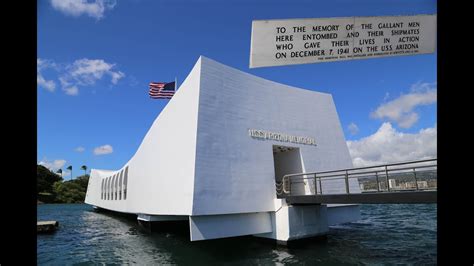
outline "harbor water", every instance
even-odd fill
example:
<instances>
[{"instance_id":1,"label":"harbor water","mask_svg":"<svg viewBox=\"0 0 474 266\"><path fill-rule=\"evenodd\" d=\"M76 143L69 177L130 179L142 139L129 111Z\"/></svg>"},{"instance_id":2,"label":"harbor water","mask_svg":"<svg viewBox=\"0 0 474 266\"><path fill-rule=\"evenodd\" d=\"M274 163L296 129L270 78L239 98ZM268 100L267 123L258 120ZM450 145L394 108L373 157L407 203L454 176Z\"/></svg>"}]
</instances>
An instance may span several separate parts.
<instances>
[{"instance_id":1,"label":"harbor water","mask_svg":"<svg viewBox=\"0 0 474 266\"><path fill-rule=\"evenodd\" d=\"M37 265L71 265L112 264L167 265L171 264L184 265L315 265L351 265L416 264L431 265L436 264L437 252L437 204L370 204L361 206L361 221L331 227L326 239L316 239L288 247L281 246L253 237L241 237L193 242L189 242L189 232L185 227L148 231L139 226L135 216L121 216L106 212L95 212L91 206L84 204L44 204L38 206L37 220L55 220L59 222L59 228L54 234L37 235Z\"/></svg>"}]
</instances>

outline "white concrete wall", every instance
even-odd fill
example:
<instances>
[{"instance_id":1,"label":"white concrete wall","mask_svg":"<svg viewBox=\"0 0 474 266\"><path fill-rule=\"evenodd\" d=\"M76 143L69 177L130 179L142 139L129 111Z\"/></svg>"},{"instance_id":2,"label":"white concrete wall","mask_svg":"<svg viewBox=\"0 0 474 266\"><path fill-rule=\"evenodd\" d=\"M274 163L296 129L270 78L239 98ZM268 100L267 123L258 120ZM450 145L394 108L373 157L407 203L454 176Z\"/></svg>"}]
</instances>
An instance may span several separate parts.
<instances>
[{"instance_id":1,"label":"white concrete wall","mask_svg":"<svg viewBox=\"0 0 474 266\"><path fill-rule=\"evenodd\" d=\"M193 215L200 215L275 211L276 207L273 200L276 196L272 145L284 145L289 143L270 140L260 140L252 138L248 135L248 129L259 129L299 136L314 137L319 145L315 146L292 143L286 146L299 147L303 160L303 166L306 171L321 171L352 167L352 163L335 107L331 95L292 87L263 79L240 71L206 58L202 58L196 158L194 189ZM342 184L328 182L325 190L344 192L346 187ZM360 189L356 179L353 188Z\"/></svg>"},{"instance_id":2,"label":"white concrete wall","mask_svg":"<svg viewBox=\"0 0 474 266\"><path fill-rule=\"evenodd\" d=\"M197 120L199 95L200 69L200 61L198 60L193 69L174 96L156 119L144 138L136 153L124 167L118 171L110 172L99 172L93 170L89 186L89 192L86 198L86 203L112 210L123 212L168 215L190 215L192 207L196 145ZM128 182L128 194L126 200L100 200L100 179L117 173L129 165Z\"/></svg>"},{"instance_id":3,"label":"white concrete wall","mask_svg":"<svg viewBox=\"0 0 474 266\"><path fill-rule=\"evenodd\" d=\"M289 236L288 240L292 240L299 239L321 235L325 235L328 231L327 206L325 205L312 205L308 206L288 206L289 230Z\"/></svg>"},{"instance_id":4,"label":"white concrete wall","mask_svg":"<svg viewBox=\"0 0 474 266\"><path fill-rule=\"evenodd\" d=\"M190 240L194 241L212 239L228 237L239 236L256 234L272 232L271 214L263 212L261 213L248 213L224 215L216 215L194 216L189 217L190 227Z\"/></svg>"},{"instance_id":5,"label":"white concrete wall","mask_svg":"<svg viewBox=\"0 0 474 266\"><path fill-rule=\"evenodd\" d=\"M271 218L273 231L269 233L257 234L254 236L273 239L283 242L326 234L329 230L327 217L328 209L326 205L293 206L292 205L288 206L284 200L277 199L279 200L275 200L275 204L279 206L276 212L272 212Z\"/></svg>"},{"instance_id":6,"label":"white concrete wall","mask_svg":"<svg viewBox=\"0 0 474 266\"><path fill-rule=\"evenodd\" d=\"M101 187L102 177L104 176L108 176L113 175L114 171L106 170L95 169L91 169L89 181L86 194L85 202L89 204L97 205L91 202L99 203L101 200Z\"/></svg>"}]
</instances>

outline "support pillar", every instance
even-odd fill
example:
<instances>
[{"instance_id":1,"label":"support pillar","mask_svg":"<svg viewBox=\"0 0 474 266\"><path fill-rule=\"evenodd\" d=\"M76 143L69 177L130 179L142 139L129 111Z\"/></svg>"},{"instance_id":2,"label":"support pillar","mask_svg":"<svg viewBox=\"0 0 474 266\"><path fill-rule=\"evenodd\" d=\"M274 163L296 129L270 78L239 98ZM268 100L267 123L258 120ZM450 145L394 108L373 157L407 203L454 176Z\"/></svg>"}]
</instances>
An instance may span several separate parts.
<instances>
[{"instance_id":1,"label":"support pillar","mask_svg":"<svg viewBox=\"0 0 474 266\"><path fill-rule=\"evenodd\" d=\"M280 244L286 245L288 241L296 240L318 236L326 235L329 231L326 205L311 205L303 206L287 205L284 199L276 199L280 202L280 206L277 211L271 214L272 224L273 231L269 233L254 235L258 237L274 239Z\"/></svg>"}]
</instances>

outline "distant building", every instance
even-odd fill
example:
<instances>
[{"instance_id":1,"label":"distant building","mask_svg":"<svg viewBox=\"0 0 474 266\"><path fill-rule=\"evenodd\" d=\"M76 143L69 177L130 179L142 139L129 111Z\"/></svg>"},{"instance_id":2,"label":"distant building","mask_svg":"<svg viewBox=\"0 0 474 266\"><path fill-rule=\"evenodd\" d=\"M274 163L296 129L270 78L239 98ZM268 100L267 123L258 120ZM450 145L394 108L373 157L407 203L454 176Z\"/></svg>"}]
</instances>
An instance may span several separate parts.
<instances>
[{"instance_id":1,"label":"distant building","mask_svg":"<svg viewBox=\"0 0 474 266\"><path fill-rule=\"evenodd\" d=\"M394 179L389 179L389 188L392 188L390 189L395 188L397 187L396 182L396 180Z\"/></svg>"},{"instance_id":2,"label":"distant building","mask_svg":"<svg viewBox=\"0 0 474 266\"><path fill-rule=\"evenodd\" d=\"M401 183L399 187L405 189L416 189L418 184L418 188L421 189L428 188L428 182L426 181L417 181L417 183L414 182L416 181L411 181L407 182Z\"/></svg>"},{"instance_id":3,"label":"distant building","mask_svg":"<svg viewBox=\"0 0 474 266\"><path fill-rule=\"evenodd\" d=\"M417 181L418 185L418 188L428 188L428 182L426 181Z\"/></svg>"},{"instance_id":4,"label":"distant building","mask_svg":"<svg viewBox=\"0 0 474 266\"><path fill-rule=\"evenodd\" d=\"M426 183L428 183L428 187L432 188L436 188L437 186L437 179L433 179L431 180L430 180Z\"/></svg>"},{"instance_id":5,"label":"distant building","mask_svg":"<svg viewBox=\"0 0 474 266\"><path fill-rule=\"evenodd\" d=\"M416 185L414 181L409 181L411 182L405 182L405 188L408 189L416 189Z\"/></svg>"}]
</instances>

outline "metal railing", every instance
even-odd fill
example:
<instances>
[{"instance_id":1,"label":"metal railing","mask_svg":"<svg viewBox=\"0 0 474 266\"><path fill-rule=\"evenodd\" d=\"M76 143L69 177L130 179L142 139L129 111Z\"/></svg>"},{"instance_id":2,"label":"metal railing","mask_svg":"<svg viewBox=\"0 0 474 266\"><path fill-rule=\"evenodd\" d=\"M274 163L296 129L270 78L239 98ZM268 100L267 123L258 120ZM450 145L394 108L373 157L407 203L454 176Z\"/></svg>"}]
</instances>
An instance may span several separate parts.
<instances>
[{"instance_id":1,"label":"metal railing","mask_svg":"<svg viewBox=\"0 0 474 266\"><path fill-rule=\"evenodd\" d=\"M325 193L323 184L329 180L344 180L345 193L350 195L350 180L354 180L358 181L361 192L380 192L430 190L437 189L437 159L424 160L396 163L375 166L354 168L330 171L290 174L283 176L281 182L276 182L276 189L278 197L285 197L291 195L293 187L297 184L303 184L303 188L299 185L299 189L305 189L308 184L312 195L321 195ZM307 194L305 191L302 195ZM352 193L359 193L358 191Z\"/></svg>"}]
</instances>

